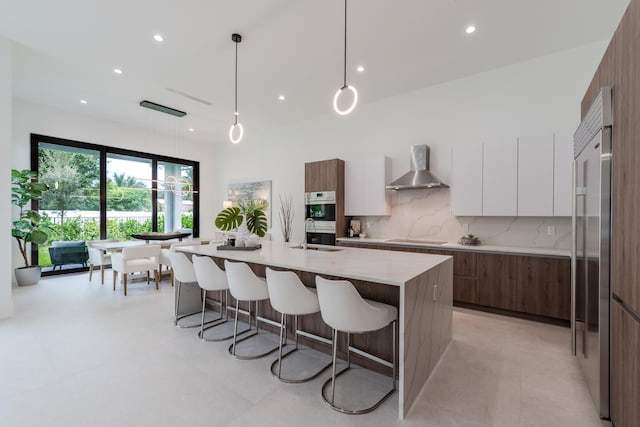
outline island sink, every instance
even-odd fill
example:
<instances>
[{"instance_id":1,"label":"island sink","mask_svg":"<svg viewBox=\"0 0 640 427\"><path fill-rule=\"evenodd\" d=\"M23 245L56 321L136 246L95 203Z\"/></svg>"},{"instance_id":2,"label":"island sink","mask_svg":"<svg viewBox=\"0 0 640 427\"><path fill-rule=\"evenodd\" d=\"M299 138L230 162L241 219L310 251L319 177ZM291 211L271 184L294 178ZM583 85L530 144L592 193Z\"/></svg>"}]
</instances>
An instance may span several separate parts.
<instances>
[{"instance_id":1,"label":"island sink","mask_svg":"<svg viewBox=\"0 0 640 427\"><path fill-rule=\"evenodd\" d=\"M311 245L307 245L307 250L311 250L329 252L333 252L340 251L341 249L333 247L315 246ZM300 244L300 245L292 246L289 248L296 249L304 249L304 247Z\"/></svg>"}]
</instances>

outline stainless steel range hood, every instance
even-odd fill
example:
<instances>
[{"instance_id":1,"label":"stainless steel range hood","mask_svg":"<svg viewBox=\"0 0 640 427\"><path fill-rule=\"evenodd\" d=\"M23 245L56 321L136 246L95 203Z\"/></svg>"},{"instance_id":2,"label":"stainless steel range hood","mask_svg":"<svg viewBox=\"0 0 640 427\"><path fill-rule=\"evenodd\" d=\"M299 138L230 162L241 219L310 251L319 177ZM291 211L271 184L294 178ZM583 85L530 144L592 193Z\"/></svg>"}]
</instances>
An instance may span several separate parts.
<instances>
[{"instance_id":1,"label":"stainless steel range hood","mask_svg":"<svg viewBox=\"0 0 640 427\"><path fill-rule=\"evenodd\" d=\"M415 145L411 147L410 171L386 186L387 189L401 190L406 189L441 188L450 188L445 184L429 172L429 147L426 145Z\"/></svg>"}]
</instances>

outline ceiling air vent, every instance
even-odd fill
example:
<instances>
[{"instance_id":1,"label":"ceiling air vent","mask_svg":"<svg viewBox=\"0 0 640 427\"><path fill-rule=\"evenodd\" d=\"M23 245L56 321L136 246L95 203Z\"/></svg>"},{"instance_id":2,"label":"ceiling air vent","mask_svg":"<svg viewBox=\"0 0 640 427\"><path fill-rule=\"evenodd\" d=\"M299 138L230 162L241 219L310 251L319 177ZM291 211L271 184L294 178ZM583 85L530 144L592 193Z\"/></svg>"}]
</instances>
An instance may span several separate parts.
<instances>
[{"instance_id":1,"label":"ceiling air vent","mask_svg":"<svg viewBox=\"0 0 640 427\"><path fill-rule=\"evenodd\" d=\"M155 103L147 100L144 100L139 103L140 106L171 115L179 117L184 117L188 113L175 109Z\"/></svg>"}]
</instances>

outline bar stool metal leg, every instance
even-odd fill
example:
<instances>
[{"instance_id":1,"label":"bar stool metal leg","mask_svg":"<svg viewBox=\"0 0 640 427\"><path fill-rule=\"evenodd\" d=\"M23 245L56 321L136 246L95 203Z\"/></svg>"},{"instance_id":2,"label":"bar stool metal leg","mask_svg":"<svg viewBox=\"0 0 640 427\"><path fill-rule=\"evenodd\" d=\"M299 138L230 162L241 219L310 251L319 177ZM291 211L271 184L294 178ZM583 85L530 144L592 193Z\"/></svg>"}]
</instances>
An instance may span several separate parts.
<instances>
[{"instance_id":1,"label":"bar stool metal leg","mask_svg":"<svg viewBox=\"0 0 640 427\"><path fill-rule=\"evenodd\" d=\"M299 350L298 329L298 316L294 316L295 347L283 355L282 347L287 345L286 322L286 315L281 313L280 334L279 357L272 362L270 369L273 376L280 381L284 383L304 383L313 380L332 365L330 362L309 376L297 379L287 378L283 377L281 372L282 370L282 360ZM275 371L276 365L278 368L276 373Z\"/></svg>"},{"instance_id":2,"label":"bar stool metal leg","mask_svg":"<svg viewBox=\"0 0 640 427\"><path fill-rule=\"evenodd\" d=\"M205 317L206 303L206 290L203 288L203 300L201 321L200 330L198 334L199 339L204 342L215 342L224 341L233 338L233 334L227 336L215 338L204 338L204 331L228 323L228 308L223 300L223 291L220 289L220 315L219 317L208 322L204 321ZM239 333L239 335L248 332L250 329L245 329ZM205 323L210 325L205 327ZM225 301L226 299L226 290L225 292ZM226 319L225 316L225 310L226 312Z\"/></svg>"},{"instance_id":3,"label":"bar stool metal leg","mask_svg":"<svg viewBox=\"0 0 640 427\"><path fill-rule=\"evenodd\" d=\"M180 315L178 315L180 300L182 281L176 281L176 299L175 308L174 325L179 328L193 328L201 326L201 324L197 323L192 324L188 325L184 325L179 323L180 320L198 314L202 313L197 311ZM211 321L205 322L205 325L212 323L217 321L217 319Z\"/></svg>"},{"instance_id":4,"label":"bar stool metal leg","mask_svg":"<svg viewBox=\"0 0 640 427\"><path fill-rule=\"evenodd\" d=\"M335 405L335 384L338 377L350 369L350 334L347 334L347 367L336 373L337 351L337 341L338 331L333 328L333 361L332 374L330 378L326 380L322 387L322 396L323 400L328 406L337 411L346 414L364 414L372 411L376 409L396 391L397 360L396 351L396 343L397 335L395 330L396 326L396 320L390 324L393 330L393 368L392 389L390 390L372 406L362 409L350 409L339 407ZM326 392L326 388L331 382L331 396L327 397ZM362 356L372 358L368 354L358 351Z\"/></svg>"},{"instance_id":5,"label":"bar stool metal leg","mask_svg":"<svg viewBox=\"0 0 640 427\"><path fill-rule=\"evenodd\" d=\"M237 344L255 336L259 335L258 305L259 301L256 301L256 310L255 314L256 318L256 331L239 339L236 337L240 334L237 333L238 318L239 306L239 302L236 298L236 307L233 342L228 349L229 355L233 358L243 360L251 360L261 358L278 350L280 346L276 346L262 353L254 355L237 355L236 350ZM250 332L252 323L251 306L251 301L249 301L249 329L242 332Z\"/></svg>"}]
</instances>

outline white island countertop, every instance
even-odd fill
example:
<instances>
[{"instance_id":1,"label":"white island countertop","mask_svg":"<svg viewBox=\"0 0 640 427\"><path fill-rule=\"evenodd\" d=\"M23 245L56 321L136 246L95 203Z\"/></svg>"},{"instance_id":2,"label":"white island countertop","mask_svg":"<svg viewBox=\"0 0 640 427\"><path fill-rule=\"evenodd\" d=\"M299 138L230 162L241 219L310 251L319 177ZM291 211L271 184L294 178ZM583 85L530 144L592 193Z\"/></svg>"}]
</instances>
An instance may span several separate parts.
<instances>
[{"instance_id":1,"label":"white island countertop","mask_svg":"<svg viewBox=\"0 0 640 427\"><path fill-rule=\"evenodd\" d=\"M393 287L394 291L385 290L377 295L388 304L393 298L387 300L390 294L397 295L398 319L398 358L399 366L398 407L400 419L406 415L441 358L452 338L453 256L413 253L386 250L312 245L328 251L293 248L292 243L264 241L261 249L253 251L233 250L218 250L216 245L177 246L176 251L192 254L306 272L362 281L373 287ZM380 342L373 340L369 351L379 352L392 346L391 342ZM199 289L193 293L195 306L201 305ZM176 290L183 285L178 282Z\"/></svg>"},{"instance_id":2,"label":"white island countertop","mask_svg":"<svg viewBox=\"0 0 640 427\"><path fill-rule=\"evenodd\" d=\"M233 260L330 275L353 279L398 286L402 286L407 282L447 260L450 256L343 247L312 245L309 247L319 247L333 251L314 250L310 249L306 250L293 248L294 244L290 243L265 241L260 249L253 251L229 250L217 250L216 245L180 246L175 250L194 254L217 257Z\"/></svg>"},{"instance_id":3,"label":"white island countertop","mask_svg":"<svg viewBox=\"0 0 640 427\"><path fill-rule=\"evenodd\" d=\"M475 246L465 245L455 242L447 242L440 244L424 241L408 239L374 238L350 238L346 237L336 239L338 243L340 242L356 244L366 247L366 245L377 245L425 248L447 250L475 251L479 252L498 253L517 255L545 256L554 257L570 257L571 253L570 249L547 248L531 247L485 245L484 244Z\"/></svg>"}]
</instances>

